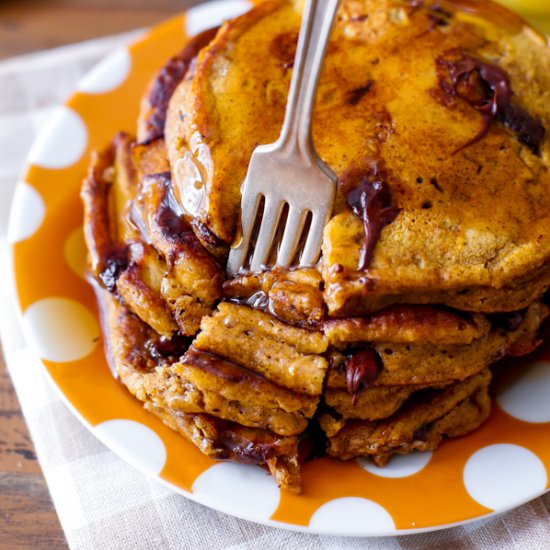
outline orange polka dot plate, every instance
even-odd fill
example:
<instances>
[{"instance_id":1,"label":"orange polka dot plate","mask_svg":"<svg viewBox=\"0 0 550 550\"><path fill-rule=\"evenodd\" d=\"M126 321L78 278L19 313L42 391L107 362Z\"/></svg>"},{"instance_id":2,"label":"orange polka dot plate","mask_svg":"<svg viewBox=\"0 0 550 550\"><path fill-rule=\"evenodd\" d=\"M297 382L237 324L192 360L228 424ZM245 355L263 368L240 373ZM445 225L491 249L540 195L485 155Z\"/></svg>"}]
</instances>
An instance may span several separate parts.
<instances>
[{"instance_id":1,"label":"orange polka dot plate","mask_svg":"<svg viewBox=\"0 0 550 550\"><path fill-rule=\"evenodd\" d=\"M248 1L226 0L202 5L155 28L129 47L116 51L81 81L76 92L54 115L32 148L23 180L17 188L12 211L9 237L12 245L14 273L25 335L70 407L99 439L134 466L194 500L221 511L253 521L300 531L337 535L382 536L432 530L480 518L510 509L544 493L549 488L550 454L550 344L543 347L534 357L499 367L493 409L490 420L472 435L444 443L437 452L412 454L394 459L383 469L362 461L340 462L325 457L308 463L303 470L303 494L297 496L280 490L271 477L258 467L214 462L150 414L111 375L104 353L94 293L84 277L86 255L82 232L82 213L79 191L91 151L103 147L118 130L133 132L141 94L152 74L182 46L187 37L248 8Z\"/></svg>"}]
</instances>

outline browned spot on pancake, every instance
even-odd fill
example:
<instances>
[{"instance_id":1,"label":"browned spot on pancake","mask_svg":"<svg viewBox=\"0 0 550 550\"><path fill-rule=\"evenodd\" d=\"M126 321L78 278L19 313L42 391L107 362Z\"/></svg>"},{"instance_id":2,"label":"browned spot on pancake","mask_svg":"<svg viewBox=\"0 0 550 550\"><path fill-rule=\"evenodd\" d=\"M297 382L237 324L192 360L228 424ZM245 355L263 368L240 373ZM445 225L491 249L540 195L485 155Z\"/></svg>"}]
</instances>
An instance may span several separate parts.
<instances>
[{"instance_id":1,"label":"browned spot on pancake","mask_svg":"<svg viewBox=\"0 0 550 550\"><path fill-rule=\"evenodd\" d=\"M282 62L282 66L285 70L293 67L297 47L298 35L296 32L288 32L277 35L271 42L270 51L273 56Z\"/></svg>"},{"instance_id":2,"label":"browned spot on pancake","mask_svg":"<svg viewBox=\"0 0 550 550\"><path fill-rule=\"evenodd\" d=\"M372 88L374 84L374 80L369 80L365 85L350 91L348 95L347 101L350 105L355 106L361 101L363 97L369 93Z\"/></svg>"},{"instance_id":3,"label":"browned spot on pancake","mask_svg":"<svg viewBox=\"0 0 550 550\"><path fill-rule=\"evenodd\" d=\"M225 259L229 248L227 244L216 236L204 223L197 218L192 218L190 224L193 229L195 234L204 247L215 257L218 259Z\"/></svg>"}]
</instances>

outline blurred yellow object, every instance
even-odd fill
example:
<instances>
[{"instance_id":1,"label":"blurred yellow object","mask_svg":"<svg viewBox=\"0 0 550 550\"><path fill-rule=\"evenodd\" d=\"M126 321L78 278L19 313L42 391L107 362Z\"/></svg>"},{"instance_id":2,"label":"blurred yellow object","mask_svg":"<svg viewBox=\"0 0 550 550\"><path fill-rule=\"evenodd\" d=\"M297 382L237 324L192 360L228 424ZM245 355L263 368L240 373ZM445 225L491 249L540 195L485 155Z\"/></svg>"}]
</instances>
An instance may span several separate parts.
<instances>
[{"instance_id":1,"label":"blurred yellow object","mask_svg":"<svg viewBox=\"0 0 550 550\"><path fill-rule=\"evenodd\" d=\"M550 0L497 0L502 4L519 13L541 30L549 34L550 34Z\"/></svg>"}]
</instances>

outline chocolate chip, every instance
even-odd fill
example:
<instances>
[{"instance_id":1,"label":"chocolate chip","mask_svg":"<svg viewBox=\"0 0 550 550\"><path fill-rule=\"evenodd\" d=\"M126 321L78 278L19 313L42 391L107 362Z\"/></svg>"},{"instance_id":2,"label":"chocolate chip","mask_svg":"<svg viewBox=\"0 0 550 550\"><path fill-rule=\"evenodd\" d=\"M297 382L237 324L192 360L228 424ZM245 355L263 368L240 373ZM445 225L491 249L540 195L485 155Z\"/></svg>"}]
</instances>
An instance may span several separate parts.
<instances>
[{"instance_id":1,"label":"chocolate chip","mask_svg":"<svg viewBox=\"0 0 550 550\"><path fill-rule=\"evenodd\" d=\"M363 221L364 237L358 270L366 270L372 258L373 252L382 230L385 226L393 222L401 210L392 205L392 199L390 189L386 180L387 174L380 170L377 164L373 163L367 170L351 170L342 177L339 183L346 197L347 202L356 216Z\"/></svg>"},{"instance_id":2,"label":"chocolate chip","mask_svg":"<svg viewBox=\"0 0 550 550\"><path fill-rule=\"evenodd\" d=\"M441 94L432 94L443 104L447 107L452 107L456 99L461 99L483 115L482 127L477 135L456 150L455 154L476 143L483 139L487 134L493 121L499 121L516 134L519 141L525 145L535 154L540 154L540 147L547 132L539 119L529 114L526 110L512 102L513 93L509 76L506 71L497 65L477 59L457 49L446 51L442 56L437 57L436 62L439 86Z\"/></svg>"},{"instance_id":3,"label":"chocolate chip","mask_svg":"<svg viewBox=\"0 0 550 550\"><path fill-rule=\"evenodd\" d=\"M373 384L380 374L382 367L382 363L377 353L371 347L357 352L347 358L345 365L346 381L347 390L352 396L352 403L355 407L361 390L368 387Z\"/></svg>"}]
</instances>

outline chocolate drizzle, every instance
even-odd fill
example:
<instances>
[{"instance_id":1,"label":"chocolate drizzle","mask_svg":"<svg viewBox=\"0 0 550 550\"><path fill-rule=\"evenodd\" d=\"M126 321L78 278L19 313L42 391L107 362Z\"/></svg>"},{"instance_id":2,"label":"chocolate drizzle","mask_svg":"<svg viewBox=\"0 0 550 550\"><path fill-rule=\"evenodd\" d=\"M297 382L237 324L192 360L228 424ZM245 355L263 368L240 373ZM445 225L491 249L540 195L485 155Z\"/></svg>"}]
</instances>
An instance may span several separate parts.
<instances>
[{"instance_id":1,"label":"chocolate drizzle","mask_svg":"<svg viewBox=\"0 0 550 550\"><path fill-rule=\"evenodd\" d=\"M437 57L436 62L439 86L444 95L441 102L448 107L454 107L456 97L462 99L483 115L483 124L477 135L456 150L455 154L480 141L487 135L494 120L502 123L516 134L519 141L525 145L535 154L540 154L540 146L545 134L545 129L540 121L529 114L522 108L511 103L513 94L508 74L499 66L475 58L459 50L448 50L441 56Z\"/></svg>"},{"instance_id":2,"label":"chocolate drizzle","mask_svg":"<svg viewBox=\"0 0 550 550\"><path fill-rule=\"evenodd\" d=\"M505 110L502 119L503 124L515 133L519 141L526 146L535 154L540 156L540 147L545 137L546 131L540 120L532 116L524 109L518 105L510 104Z\"/></svg>"},{"instance_id":3,"label":"chocolate drizzle","mask_svg":"<svg viewBox=\"0 0 550 550\"><path fill-rule=\"evenodd\" d=\"M127 247L114 250L108 257L104 259L104 269L98 274L98 278L106 289L110 292L115 292L117 280L121 273L128 267L129 261Z\"/></svg>"},{"instance_id":4,"label":"chocolate drizzle","mask_svg":"<svg viewBox=\"0 0 550 550\"><path fill-rule=\"evenodd\" d=\"M144 347L148 351L150 356L159 364L166 362L174 362L179 360L187 350L192 340L178 332L171 337L173 338L167 338L163 336L159 338L152 338L146 341Z\"/></svg>"},{"instance_id":5,"label":"chocolate drizzle","mask_svg":"<svg viewBox=\"0 0 550 550\"><path fill-rule=\"evenodd\" d=\"M346 201L356 216L363 221L364 237L358 270L366 270L372 258L373 252L382 230L385 226L393 222L401 210L392 205L392 199L389 186L385 180L386 176L374 163L369 173L365 171L352 170L343 176L339 183L346 197Z\"/></svg>"},{"instance_id":6,"label":"chocolate drizzle","mask_svg":"<svg viewBox=\"0 0 550 550\"><path fill-rule=\"evenodd\" d=\"M373 348L367 348L353 354L347 358L345 365L345 373L347 390L352 396L352 403L354 407L357 403L358 398L362 389L366 389L374 383L380 374L382 367L381 360Z\"/></svg>"}]
</instances>

